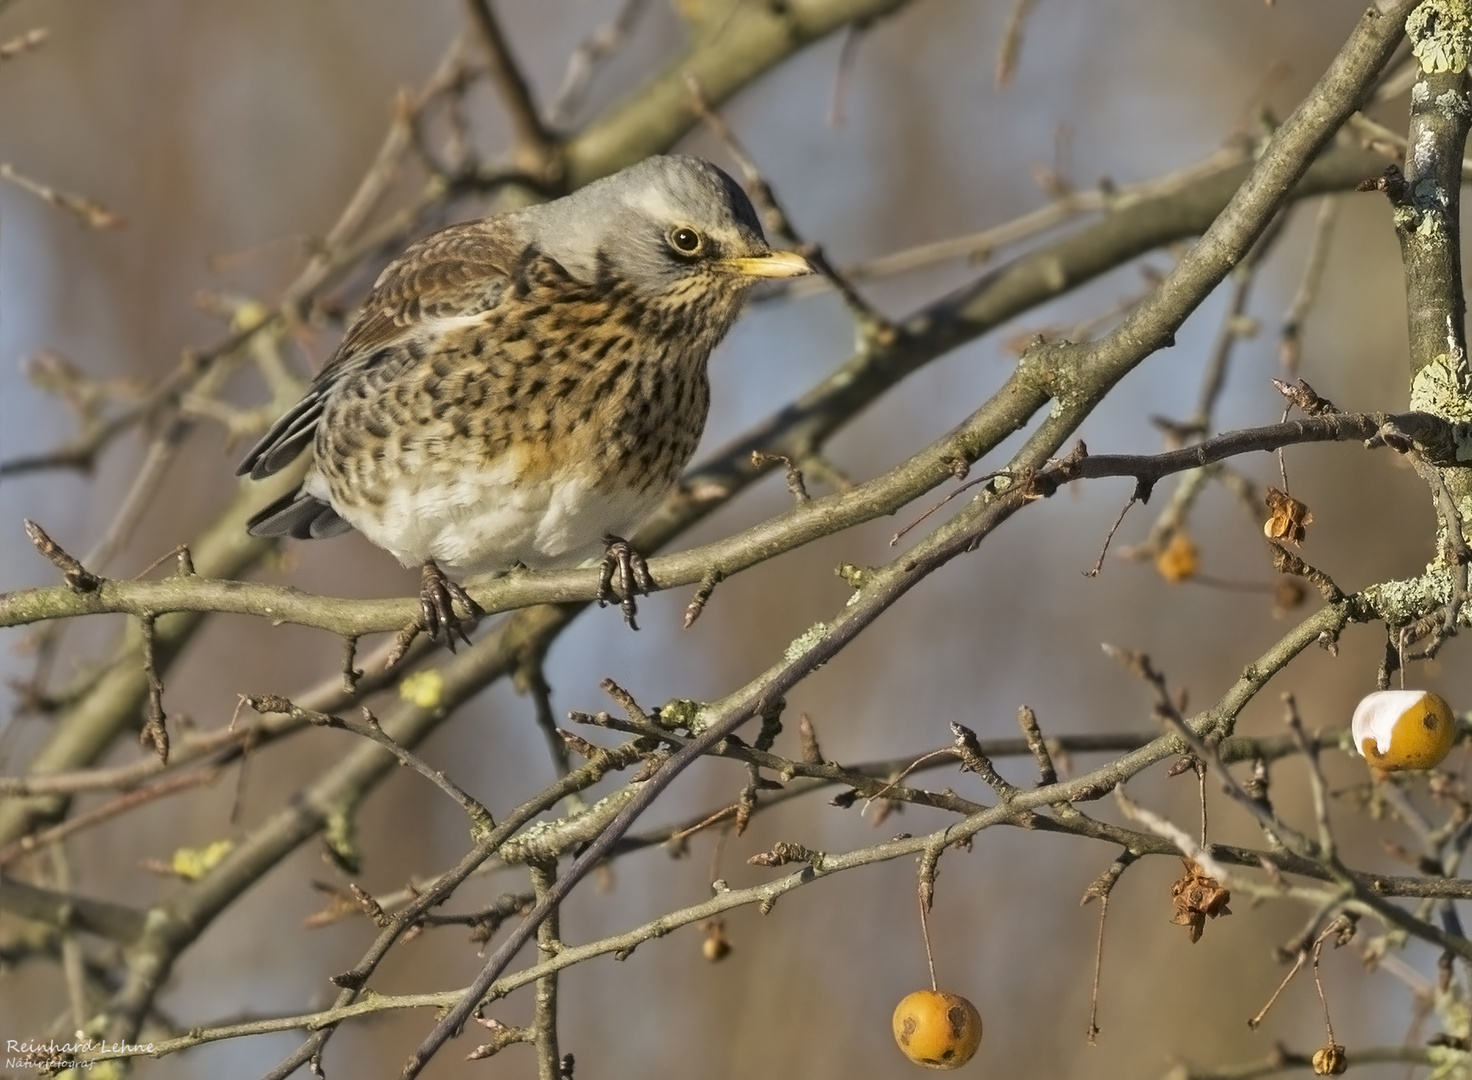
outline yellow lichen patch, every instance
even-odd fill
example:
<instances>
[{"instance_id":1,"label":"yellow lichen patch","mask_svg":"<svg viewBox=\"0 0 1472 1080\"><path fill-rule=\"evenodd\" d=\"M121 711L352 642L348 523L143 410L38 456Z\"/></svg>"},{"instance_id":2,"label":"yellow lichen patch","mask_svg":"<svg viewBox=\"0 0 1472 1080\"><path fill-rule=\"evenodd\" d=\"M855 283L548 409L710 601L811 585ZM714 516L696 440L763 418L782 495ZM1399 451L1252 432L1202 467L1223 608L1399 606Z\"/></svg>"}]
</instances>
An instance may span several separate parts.
<instances>
[{"instance_id":1,"label":"yellow lichen patch","mask_svg":"<svg viewBox=\"0 0 1472 1080\"><path fill-rule=\"evenodd\" d=\"M240 305L235 311L231 320L231 326L232 332L239 333L254 330L272 316L272 310L261 302L252 300Z\"/></svg>"},{"instance_id":2,"label":"yellow lichen patch","mask_svg":"<svg viewBox=\"0 0 1472 1080\"><path fill-rule=\"evenodd\" d=\"M973 1056L982 1039L982 1022L979 1013L969 1000L956 994L934 990L921 990L907 995L897 1006L892 1019L894 1037L901 1050L912 1062L927 1067L943 1069L957 1069Z\"/></svg>"},{"instance_id":3,"label":"yellow lichen patch","mask_svg":"<svg viewBox=\"0 0 1472 1080\"><path fill-rule=\"evenodd\" d=\"M170 868L175 875L186 880L196 880L218 865L233 848L233 840L219 840L199 849L181 848L175 851L170 861Z\"/></svg>"},{"instance_id":4,"label":"yellow lichen patch","mask_svg":"<svg viewBox=\"0 0 1472 1080\"><path fill-rule=\"evenodd\" d=\"M399 690L401 698L423 709L437 708L441 701L444 683L443 676L439 670L430 668L409 675L401 682Z\"/></svg>"},{"instance_id":5,"label":"yellow lichen patch","mask_svg":"<svg viewBox=\"0 0 1472 1080\"><path fill-rule=\"evenodd\" d=\"M1447 702L1436 694L1418 690L1376 691L1366 696L1357 707L1352 722L1352 735L1356 746L1370 764L1387 771L1430 769L1439 764L1448 754L1456 738L1457 725Z\"/></svg>"}]
</instances>

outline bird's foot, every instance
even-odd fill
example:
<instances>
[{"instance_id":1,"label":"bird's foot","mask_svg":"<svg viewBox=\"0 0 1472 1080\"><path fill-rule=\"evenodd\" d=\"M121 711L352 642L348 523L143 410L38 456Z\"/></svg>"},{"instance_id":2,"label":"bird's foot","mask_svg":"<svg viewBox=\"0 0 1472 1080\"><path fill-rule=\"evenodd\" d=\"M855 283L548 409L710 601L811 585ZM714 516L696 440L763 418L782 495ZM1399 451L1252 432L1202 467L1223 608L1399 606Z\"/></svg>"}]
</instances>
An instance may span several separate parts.
<instances>
[{"instance_id":1,"label":"bird's foot","mask_svg":"<svg viewBox=\"0 0 1472 1080\"><path fill-rule=\"evenodd\" d=\"M607 550L601 563L597 600L600 608L615 601L612 587L616 573L618 583L619 605L627 623L634 630L638 629L635 619L637 612L635 593L648 595L655 585L644 558L627 540L609 533L602 538Z\"/></svg>"},{"instance_id":2,"label":"bird's foot","mask_svg":"<svg viewBox=\"0 0 1472 1080\"><path fill-rule=\"evenodd\" d=\"M468 645L470 641L465 628L466 623L474 623L486 613L459 584L447 578L432 558L424 563L422 570L420 600L421 614L424 632L433 640L439 640L442 634L445 645L454 653L456 646L456 635ZM453 611L457 600L466 613L464 620Z\"/></svg>"}]
</instances>

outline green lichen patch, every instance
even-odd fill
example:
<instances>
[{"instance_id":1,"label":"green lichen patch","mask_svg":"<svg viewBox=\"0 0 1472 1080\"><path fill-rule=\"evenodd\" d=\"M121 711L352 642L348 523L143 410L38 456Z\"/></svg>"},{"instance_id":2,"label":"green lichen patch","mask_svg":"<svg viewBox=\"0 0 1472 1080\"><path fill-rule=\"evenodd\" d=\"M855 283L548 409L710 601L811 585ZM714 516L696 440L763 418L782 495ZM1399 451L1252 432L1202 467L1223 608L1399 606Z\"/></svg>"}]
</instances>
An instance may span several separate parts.
<instances>
[{"instance_id":1,"label":"green lichen patch","mask_svg":"<svg viewBox=\"0 0 1472 1080\"><path fill-rule=\"evenodd\" d=\"M660 725L671 730L682 729L695 733L702 725L701 715L706 708L703 703L686 699L677 699L669 702L659 709L657 716Z\"/></svg>"},{"instance_id":2,"label":"green lichen patch","mask_svg":"<svg viewBox=\"0 0 1472 1080\"><path fill-rule=\"evenodd\" d=\"M1436 106L1448 119L1472 113L1472 105L1465 94L1448 90L1436 98Z\"/></svg>"},{"instance_id":3,"label":"green lichen patch","mask_svg":"<svg viewBox=\"0 0 1472 1080\"><path fill-rule=\"evenodd\" d=\"M1463 372L1453 368L1451 358L1442 353L1423 367L1413 378L1409 404L1413 410L1431 413L1455 422L1472 421L1472 403L1465 389ZM1456 367L1464 367L1465 361ZM1460 447L1457 455L1462 456Z\"/></svg>"},{"instance_id":4,"label":"green lichen patch","mask_svg":"<svg viewBox=\"0 0 1472 1080\"><path fill-rule=\"evenodd\" d=\"M634 785L626 785L591 806L573 812L561 818L534 822L498 849L498 855L506 865L530 862L548 862L594 839L621 810L632 801L638 790Z\"/></svg>"},{"instance_id":5,"label":"green lichen patch","mask_svg":"<svg viewBox=\"0 0 1472 1080\"><path fill-rule=\"evenodd\" d=\"M1422 214L1415 230L1416 240L1428 248L1444 247L1448 241L1446 225L1440 213L1430 212ZM1432 205L1439 195L1435 183L1430 183L1430 190L1426 192L1427 184L1418 185L1415 195L1420 205Z\"/></svg>"},{"instance_id":6,"label":"green lichen patch","mask_svg":"<svg viewBox=\"0 0 1472 1080\"><path fill-rule=\"evenodd\" d=\"M1413 621L1430 611L1449 602L1453 589L1451 574L1446 568L1428 565L1426 573L1420 577L1386 582L1370 586L1361 595L1376 617L1393 626L1403 625Z\"/></svg>"},{"instance_id":7,"label":"green lichen patch","mask_svg":"<svg viewBox=\"0 0 1472 1080\"><path fill-rule=\"evenodd\" d=\"M828 625L823 622L818 622L789 644L784 653L784 660L789 663L795 661L805 652L819 641L828 631Z\"/></svg>"},{"instance_id":8,"label":"green lichen patch","mask_svg":"<svg viewBox=\"0 0 1472 1080\"><path fill-rule=\"evenodd\" d=\"M350 873L357 873L361 866L361 850L357 845L354 819L348 810L340 808L328 813L323 833L323 842L328 854L338 866Z\"/></svg>"},{"instance_id":9,"label":"green lichen patch","mask_svg":"<svg viewBox=\"0 0 1472 1080\"><path fill-rule=\"evenodd\" d=\"M1412 11L1406 22L1406 32L1413 45L1412 51L1426 74L1465 71L1472 48L1472 19L1469 15L1466 0L1426 0Z\"/></svg>"},{"instance_id":10,"label":"green lichen patch","mask_svg":"<svg viewBox=\"0 0 1472 1080\"><path fill-rule=\"evenodd\" d=\"M872 569L847 562L843 562L836 568L835 573L854 590L861 590L872 574Z\"/></svg>"}]
</instances>

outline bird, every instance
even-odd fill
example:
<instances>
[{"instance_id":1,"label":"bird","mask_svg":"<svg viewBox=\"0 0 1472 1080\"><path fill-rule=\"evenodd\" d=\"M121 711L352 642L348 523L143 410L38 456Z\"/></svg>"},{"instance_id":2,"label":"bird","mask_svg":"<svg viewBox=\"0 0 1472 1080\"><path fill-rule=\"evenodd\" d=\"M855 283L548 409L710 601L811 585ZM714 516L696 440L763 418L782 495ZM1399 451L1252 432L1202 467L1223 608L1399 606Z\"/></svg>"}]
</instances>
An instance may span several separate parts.
<instances>
[{"instance_id":1,"label":"bird","mask_svg":"<svg viewBox=\"0 0 1472 1080\"><path fill-rule=\"evenodd\" d=\"M445 570L461 574L588 565L602 556L600 604L617 572L625 617L634 628L633 593L653 588L644 561L625 539L665 499L697 447L709 410L708 359L760 279L794 277L814 272L803 255L770 247L754 207L738 183L720 168L698 157L653 156L552 201L452 225L417 241L383 269L334 352L300 400L280 417L243 459L236 473L260 481L305 453L311 456L301 485L248 519L248 532L259 537L326 538L354 530L421 574L419 628L454 649L455 635L469 642L456 603L473 619L484 613Z\"/></svg>"}]
</instances>

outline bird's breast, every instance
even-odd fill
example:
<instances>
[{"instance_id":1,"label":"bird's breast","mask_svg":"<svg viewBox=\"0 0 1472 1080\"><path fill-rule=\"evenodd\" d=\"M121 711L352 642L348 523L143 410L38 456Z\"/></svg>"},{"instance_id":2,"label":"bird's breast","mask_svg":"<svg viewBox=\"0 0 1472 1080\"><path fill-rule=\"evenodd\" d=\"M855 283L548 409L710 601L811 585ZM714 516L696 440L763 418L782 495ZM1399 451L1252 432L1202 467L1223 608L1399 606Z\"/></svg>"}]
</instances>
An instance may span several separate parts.
<instances>
[{"instance_id":1,"label":"bird's breast","mask_svg":"<svg viewBox=\"0 0 1472 1080\"><path fill-rule=\"evenodd\" d=\"M444 566L466 574L507 569L519 564L534 568L576 566L602 553L605 534L629 534L659 505L671 485L635 487L609 483L589 470L570 469L533 479L512 459L490 468L467 468L451 472L438 470L405 479L388 490L382 502L338 511L361 533L411 567L432 558Z\"/></svg>"}]
</instances>

